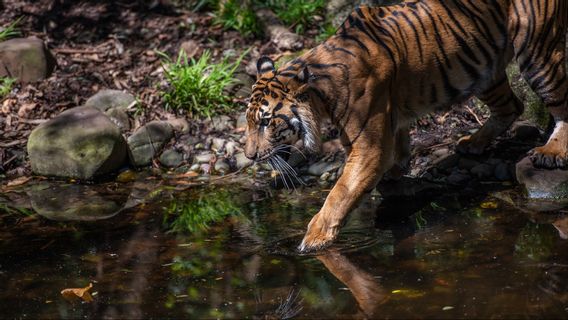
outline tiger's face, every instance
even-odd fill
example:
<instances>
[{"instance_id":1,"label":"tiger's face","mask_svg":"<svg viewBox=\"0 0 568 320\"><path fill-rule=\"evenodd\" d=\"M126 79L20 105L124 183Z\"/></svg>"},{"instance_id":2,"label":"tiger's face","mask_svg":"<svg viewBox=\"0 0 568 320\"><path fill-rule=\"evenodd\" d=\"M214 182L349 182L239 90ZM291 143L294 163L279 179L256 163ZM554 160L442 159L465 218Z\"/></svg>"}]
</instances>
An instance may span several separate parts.
<instances>
[{"instance_id":1,"label":"tiger's face","mask_svg":"<svg viewBox=\"0 0 568 320\"><path fill-rule=\"evenodd\" d=\"M274 67L274 63L269 57L262 57L257 64L258 73L257 82L253 85L252 92L246 115L247 120L245 156L257 162L268 160L279 154L284 157L290 153L289 148L299 141L303 139L304 147L310 151L318 148L318 138L314 115L309 105L309 96L307 92L307 69L301 71L300 74L288 71L279 73Z\"/></svg>"}]
</instances>

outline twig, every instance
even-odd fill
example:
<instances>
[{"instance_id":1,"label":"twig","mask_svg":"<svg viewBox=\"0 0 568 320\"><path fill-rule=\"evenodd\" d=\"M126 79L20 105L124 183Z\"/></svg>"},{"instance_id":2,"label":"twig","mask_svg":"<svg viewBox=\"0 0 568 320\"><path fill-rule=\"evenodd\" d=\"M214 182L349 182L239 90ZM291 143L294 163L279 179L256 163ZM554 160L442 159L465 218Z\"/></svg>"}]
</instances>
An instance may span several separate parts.
<instances>
[{"instance_id":1,"label":"twig","mask_svg":"<svg viewBox=\"0 0 568 320\"><path fill-rule=\"evenodd\" d=\"M56 53L67 54L96 54L101 53L104 51L102 50L82 49L64 48L59 48L52 50Z\"/></svg>"},{"instance_id":2,"label":"twig","mask_svg":"<svg viewBox=\"0 0 568 320\"><path fill-rule=\"evenodd\" d=\"M483 124L480 120L479 118L469 106L465 105L465 109L466 108L468 112L472 114L479 125L483 125Z\"/></svg>"}]
</instances>

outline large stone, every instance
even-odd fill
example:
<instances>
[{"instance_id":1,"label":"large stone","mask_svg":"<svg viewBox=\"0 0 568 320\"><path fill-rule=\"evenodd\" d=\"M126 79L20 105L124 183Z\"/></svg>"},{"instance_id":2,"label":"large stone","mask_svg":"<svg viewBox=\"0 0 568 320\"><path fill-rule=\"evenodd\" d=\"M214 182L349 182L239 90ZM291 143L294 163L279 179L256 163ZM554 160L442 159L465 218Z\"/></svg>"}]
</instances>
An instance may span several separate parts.
<instances>
[{"instance_id":1,"label":"large stone","mask_svg":"<svg viewBox=\"0 0 568 320\"><path fill-rule=\"evenodd\" d=\"M56 64L56 60L45 46L42 40L34 37L28 38L20 38L8 40L0 43L0 77L7 77L14 78L23 83L39 81L45 79L50 76L54 69Z\"/></svg>"},{"instance_id":2,"label":"large stone","mask_svg":"<svg viewBox=\"0 0 568 320\"><path fill-rule=\"evenodd\" d=\"M171 149L167 150L165 150L161 155L159 159L161 164L166 167L171 168L175 168L179 166L183 161L183 154L175 150Z\"/></svg>"},{"instance_id":3,"label":"large stone","mask_svg":"<svg viewBox=\"0 0 568 320\"><path fill-rule=\"evenodd\" d=\"M125 164L127 152L126 144L118 127L103 113L96 109L87 107L77 107L64 112L33 130L28 141L27 148L33 172L39 175L88 179L115 171Z\"/></svg>"},{"instance_id":4,"label":"large stone","mask_svg":"<svg viewBox=\"0 0 568 320\"><path fill-rule=\"evenodd\" d=\"M172 127L167 121L151 121L136 131L133 135L128 138L128 145L131 164L138 167L150 165L152 163L152 159L160 152L163 147L173 136L174 132Z\"/></svg>"},{"instance_id":5,"label":"large stone","mask_svg":"<svg viewBox=\"0 0 568 320\"><path fill-rule=\"evenodd\" d=\"M131 128L130 119L128 115L125 110L118 107L115 107L108 109L105 113L120 129L123 132L130 131Z\"/></svg>"},{"instance_id":6,"label":"large stone","mask_svg":"<svg viewBox=\"0 0 568 320\"><path fill-rule=\"evenodd\" d=\"M527 191L528 197L531 199L549 199L568 200L568 170L555 169L553 170L537 168L534 167L529 157L526 157L516 164L516 174L518 182L524 185Z\"/></svg>"},{"instance_id":7,"label":"large stone","mask_svg":"<svg viewBox=\"0 0 568 320\"><path fill-rule=\"evenodd\" d=\"M117 108L126 110L131 104L135 103L136 99L132 94L118 90L112 90L108 89L106 90L102 90L88 99L85 103L85 106L90 107L96 108L104 112L112 108Z\"/></svg>"}]
</instances>

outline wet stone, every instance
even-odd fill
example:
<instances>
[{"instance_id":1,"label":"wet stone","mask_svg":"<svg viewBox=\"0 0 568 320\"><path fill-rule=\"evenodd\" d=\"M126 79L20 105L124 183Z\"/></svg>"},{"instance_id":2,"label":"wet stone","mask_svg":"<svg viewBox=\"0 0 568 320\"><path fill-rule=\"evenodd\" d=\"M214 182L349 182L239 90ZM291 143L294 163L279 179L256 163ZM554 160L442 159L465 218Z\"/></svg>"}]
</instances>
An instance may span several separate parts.
<instances>
[{"instance_id":1,"label":"wet stone","mask_svg":"<svg viewBox=\"0 0 568 320\"><path fill-rule=\"evenodd\" d=\"M568 170L556 169L552 170L546 169L535 168L532 163L529 157L526 157L516 164L516 174L518 182L524 185L530 199L547 199L568 200Z\"/></svg>"},{"instance_id":2,"label":"wet stone","mask_svg":"<svg viewBox=\"0 0 568 320\"><path fill-rule=\"evenodd\" d=\"M227 163L225 159L219 159L215 164L214 168L216 172L225 173L226 173L230 171L230 167L228 163Z\"/></svg>"},{"instance_id":3,"label":"wet stone","mask_svg":"<svg viewBox=\"0 0 568 320\"><path fill-rule=\"evenodd\" d=\"M159 160L162 165L169 168L175 168L179 166L183 161L183 154L173 149L168 149L163 152L160 157Z\"/></svg>"},{"instance_id":4,"label":"wet stone","mask_svg":"<svg viewBox=\"0 0 568 320\"><path fill-rule=\"evenodd\" d=\"M217 116L210 119L207 123L213 131L221 132L229 130L232 130L234 126L234 122L233 121L230 117L225 115L220 115L222 116Z\"/></svg>"},{"instance_id":5,"label":"wet stone","mask_svg":"<svg viewBox=\"0 0 568 320\"><path fill-rule=\"evenodd\" d=\"M136 99L132 94L118 90L112 90L108 89L106 90L102 90L88 99L85 103L85 106L90 107L96 108L104 112L112 108L116 108L121 109L125 111L131 104L135 103Z\"/></svg>"},{"instance_id":6,"label":"wet stone","mask_svg":"<svg viewBox=\"0 0 568 320\"><path fill-rule=\"evenodd\" d=\"M253 163L253 161L249 159L245 156L244 152L240 152L235 155L236 165L237 169L243 169L243 168L251 166Z\"/></svg>"},{"instance_id":7,"label":"wet stone","mask_svg":"<svg viewBox=\"0 0 568 320\"><path fill-rule=\"evenodd\" d=\"M457 154L450 154L445 156L444 156L437 159L433 162L433 166L439 169L444 170L448 170L452 168L457 166L460 160L460 156Z\"/></svg>"},{"instance_id":8,"label":"wet stone","mask_svg":"<svg viewBox=\"0 0 568 320\"><path fill-rule=\"evenodd\" d=\"M226 140L221 138L213 138L212 143L212 150L216 151L217 152L221 151L224 147L226 143Z\"/></svg>"},{"instance_id":9,"label":"wet stone","mask_svg":"<svg viewBox=\"0 0 568 320\"><path fill-rule=\"evenodd\" d=\"M231 156L233 156L237 150L237 149L239 146L238 142L230 141L226 143L225 148L225 154L230 157Z\"/></svg>"},{"instance_id":10,"label":"wet stone","mask_svg":"<svg viewBox=\"0 0 568 320\"><path fill-rule=\"evenodd\" d=\"M212 153L203 153L205 154L200 154L195 156L193 160L193 163L203 164L204 163L209 163L214 159L215 155Z\"/></svg>"},{"instance_id":11,"label":"wet stone","mask_svg":"<svg viewBox=\"0 0 568 320\"><path fill-rule=\"evenodd\" d=\"M317 162L309 166L308 170L308 174L315 176L320 176L325 173L327 172L334 171L340 168L342 164L340 161L329 162L325 161L321 161Z\"/></svg>"},{"instance_id":12,"label":"wet stone","mask_svg":"<svg viewBox=\"0 0 568 320\"><path fill-rule=\"evenodd\" d=\"M476 166L471 169L471 173L478 178L481 179L492 177L494 173L494 167L488 164L484 163Z\"/></svg>"},{"instance_id":13,"label":"wet stone","mask_svg":"<svg viewBox=\"0 0 568 320\"><path fill-rule=\"evenodd\" d=\"M33 130L29 138L27 147L33 172L40 175L62 177L77 178L86 180L116 171L125 164L127 155L126 144L118 127L104 114L95 108L83 107L76 107L64 112Z\"/></svg>"},{"instance_id":14,"label":"wet stone","mask_svg":"<svg viewBox=\"0 0 568 320\"><path fill-rule=\"evenodd\" d=\"M130 155L131 163L135 166L146 166L151 164L152 160L163 147L173 136L173 129L170 124L165 121L152 121L137 130L133 135L128 138L128 146L130 150Z\"/></svg>"}]
</instances>

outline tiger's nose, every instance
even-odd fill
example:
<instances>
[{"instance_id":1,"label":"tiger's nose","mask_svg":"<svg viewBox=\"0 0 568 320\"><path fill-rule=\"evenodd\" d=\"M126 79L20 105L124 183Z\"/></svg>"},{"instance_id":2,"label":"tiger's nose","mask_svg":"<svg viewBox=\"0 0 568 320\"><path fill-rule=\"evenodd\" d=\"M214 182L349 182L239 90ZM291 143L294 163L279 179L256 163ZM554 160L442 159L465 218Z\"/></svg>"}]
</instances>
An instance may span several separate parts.
<instances>
[{"instance_id":1,"label":"tiger's nose","mask_svg":"<svg viewBox=\"0 0 568 320\"><path fill-rule=\"evenodd\" d=\"M258 153L255 151L249 151L245 150L245 156L249 159L254 161L255 160L258 158Z\"/></svg>"}]
</instances>

